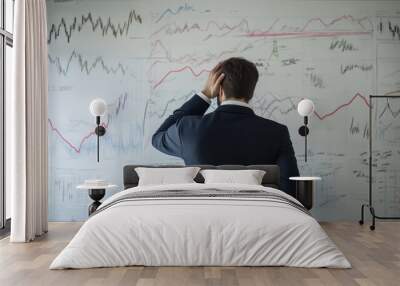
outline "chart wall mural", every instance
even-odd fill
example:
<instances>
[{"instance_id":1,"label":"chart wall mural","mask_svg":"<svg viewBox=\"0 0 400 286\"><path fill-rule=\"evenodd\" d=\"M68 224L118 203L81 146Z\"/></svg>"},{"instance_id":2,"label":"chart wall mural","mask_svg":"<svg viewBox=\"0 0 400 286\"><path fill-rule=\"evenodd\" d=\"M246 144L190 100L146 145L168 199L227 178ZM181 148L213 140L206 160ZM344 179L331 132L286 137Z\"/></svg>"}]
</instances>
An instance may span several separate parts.
<instances>
[{"instance_id":1,"label":"chart wall mural","mask_svg":"<svg viewBox=\"0 0 400 286\"><path fill-rule=\"evenodd\" d=\"M251 103L257 114L288 125L302 174L321 176L323 180L317 183L316 202L312 213L321 220L358 219L360 203L368 197L368 137L374 135L375 203L380 215L400 215L400 172L400 100L384 100L374 103L374 132L370 135L368 123L368 95L373 94L392 94L400 90L400 2L372 1L243 1L173 1L135 0L101 1L89 0L63 1L48 1L49 93L49 219L57 221L83 220L87 218L88 194L74 187L86 179L101 178L122 186L122 167L129 163L183 163L179 159L161 154L151 146L151 136L162 121L196 91L202 88L208 73L216 63L229 57L240 56L255 62L259 70L260 77L255 96ZM310 117L309 160L304 162L304 141L296 132L303 121L296 112L296 104L304 97L312 99L316 105L315 113ZM96 162L95 120L90 114L88 108L90 101L99 96L108 102L108 114L101 119L108 132L100 141L100 163Z\"/></svg>"}]
</instances>

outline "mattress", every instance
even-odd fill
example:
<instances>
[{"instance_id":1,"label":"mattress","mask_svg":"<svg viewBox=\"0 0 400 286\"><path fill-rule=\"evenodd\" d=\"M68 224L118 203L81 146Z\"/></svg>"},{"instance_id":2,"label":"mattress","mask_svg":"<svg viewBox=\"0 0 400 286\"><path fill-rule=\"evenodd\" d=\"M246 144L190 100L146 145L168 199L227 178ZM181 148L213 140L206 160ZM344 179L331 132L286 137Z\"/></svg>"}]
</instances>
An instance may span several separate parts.
<instances>
[{"instance_id":1,"label":"mattress","mask_svg":"<svg viewBox=\"0 0 400 286\"><path fill-rule=\"evenodd\" d=\"M50 265L50 269L109 267L140 265L149 266L279 266L349 268L350 264L343 254L327 235L318 223L298 201L279 190L263 186L230 184L194 184L185 184L148 186L131 188L116 194L105 200L99 208L83 225L75 236Z\"/></svg>"}]
</instances>

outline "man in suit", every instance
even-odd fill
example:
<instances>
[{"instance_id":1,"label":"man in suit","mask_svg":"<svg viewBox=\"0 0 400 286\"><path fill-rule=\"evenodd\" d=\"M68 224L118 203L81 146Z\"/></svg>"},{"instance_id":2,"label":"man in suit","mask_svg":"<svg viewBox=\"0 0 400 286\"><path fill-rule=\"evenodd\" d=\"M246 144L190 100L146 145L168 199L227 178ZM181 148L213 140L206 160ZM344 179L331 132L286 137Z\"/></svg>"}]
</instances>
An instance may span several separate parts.
<instances>
[{"instance_id":1,"label":"man in suit","mask_svg":"<svg viewBox=\"0 0 400 286\"><path fill-rule=\"evenodd\" d=\"M299 176L297 163L287 127L274 121L257 116L248 104L252 97L258 78L258 72L256 67L253 63L241 58L230 58L218 64L210 73L203 91L196 94L168 117L155 133L152 138L152 145L161 152L182 158L187 165L206 164L216 165L231 164L247 165L260 164L279 164L281 173L281 189L291 195L295 195L295 185L289 180L289 176ZM213 98L217 98L219 107L213 112L205 114Z\"/></svg>"}]
</instances>

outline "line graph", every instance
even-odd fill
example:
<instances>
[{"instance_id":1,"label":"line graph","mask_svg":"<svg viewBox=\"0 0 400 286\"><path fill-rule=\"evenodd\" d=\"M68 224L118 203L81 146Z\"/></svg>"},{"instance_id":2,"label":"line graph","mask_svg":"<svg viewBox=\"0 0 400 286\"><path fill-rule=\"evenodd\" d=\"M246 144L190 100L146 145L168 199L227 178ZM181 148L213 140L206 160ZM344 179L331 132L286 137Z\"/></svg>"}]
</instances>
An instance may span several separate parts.
<instances>
[{"instance_id":1,"label":"line graph","mask_svg":"<svg viewBox=\"0 0 400 286\"><path fill-rule=\"evenodd\" d=\"M173 62L178 63L182 63L191 64L195 63L198 59L194 54L195 53L186 54L175 58L171 56L169 51L165 46L161 40L158 40L152 43L152 49L151 49L149 58L152 59L152 58L157 59L153 62L152 62L147 72L149 79L151 76L153 68L154 70L158 64L162 64L166 62L171 63Z\"/></svg>"},{"instance_id":2,"label":"line graph","mask_svg":"<svg viewBox=\"0 0 400 286\"><path fill-rule=\"evenodd\" d=\"M238 53L242 53L248 50L253 48L255 46L251 43L249 43L244 45L240 44L234 48L229 50L225 50L219 53L211 53L207 54L207 56L198 62L198 65L202 65L203 64L208 63L213 60L218 59L222 59L222 58L232 54Z\"/></svg>"},{"instance_id":3,"label":"line graph","mask_svg":"<svg viewBox=\"0 0 400 286\"><path fill-rule=\"evenodd\" d=\"M275 114L281 116L285 116L291 112L296 111L297 107L297 101L299 101L297 98L289 96L285 97L280 97L270 94L262 97L256 97L251 104L255 110L264 117L269 118L276 118ZM337 113L355 103L356 99L360 100L360 103L368 108L370 106L367 98L360 93L356 93L350 100L342 104L340 104L330 112L325 113L315 110L314 115L321 121L322 121L336 115ZM272 97L272 100L268 100L268 97Z\"/></svg>"},{"instance_id":4,"label":"line graph","mask_svg":"<svg viewBox=\"0 0 400 286\"><path fill-rule=\"evenodd\" d=\"M198 72L194 71L192 67L188 66L186 66L168 71L165 75L160 78L162 79L157 80L153 86L153 89L155 89L161 85L168 77L174 74L179 73L186 71L189 71L194 77L198 77L202 75L204 73L208 73L212 70L208 69L202 69Z\"/></svg>"},{"instance_id":5,"label":"line graph","mask_svg":"<svg viewBox=\"0 0 400 286\"><path fill-rule=\"evenodd\" d=\"M389 113L392 117L393 118L397 118L400 114L400 108L399 108L396 110L394 110L394 109L390 103L390 100L388 99L386 99L386 102L384 107L380 113L379 114L378 118L381 119L385 114Z\"/></svg>"},{"instance_id":6,"label":"line graph","mask_svg":"<svg viewBox=\"0 0 400 286\"><path fill-rule=\"evenodd\" d=\"M162 42L161 40L156 40L158 41L153 42L151 51L150 52L150 57L155 59L149 67L148 72L148 77L151 77L152 71L156 69L158 65L162 64L173 63L184 63L188 65L195 66L200 66L211 63L211 61L215 61L235 54L242 53L255 47L252 43L241 42L233 48L221 51L216 53L208 52L204 55L196 56L195 53L185 54L181 56L177 57L172 57L169 51Z\"/></svg>"},{"instance_id":7,"label":"line graph","mask_svg":"<svg viewBox=\"0 0 400 286\"><path fill-rule=\"evenodd\" d=\"M396 39L400 40L400 24L395 24L390 20L385 21L381 18L378 24L378 26L377 30L378 30L380 34L388 33L390 34L392 39Z\"/></svg>"},{"instance_id":8,"label":"line graph","mask_svg":"<svg viewBox=\"0 0 400 286\"><path fill-rule=\"evenodd\" d=\"M64 67L61 58L57 56L53 57L50 54L48 55L49 63L55 65L59 74L63 74L65 77L69 72L73 61L76 60L79 66L81 72L85 73L88 75L92 73L94 69L101 68L105 73L114 75L120 73L125 76L128 68L120 63L118 63L115 67L105 63L103 57L99 56L97 57L90 63L88 59L85 59L83 55L73 50L66 63Z\"/></svg>"},{"instance_id":9,"label":"line graph","mask_svg":"<svg viewBox=\"0 0 400 286\"><path fill-rule=\"evenodd\" d=\"M115 110L115 114L118 115L119 115L120 111L124 109L126 105L128 97L128 93L126 91L124 94L119 97L118 96L118 100Z\"/></svg>"},{"instance_id":10,"label":"line graph","mask_svg":"<svg viewBox=\"0 0 400 286\"><path fill-rule=\"evenodd\" d=\"M307 77L309 77L311 84L316 88L324 88L326 87L324 81L322 77L314 72L310 72L312 73L307 74Z\"/></svg>"},{"instance_id":11,"label":"line graph","mask_svg":"<svg viewBox=\"0 0 400 286\"><path fill-rule=\"evenodd\" d=\"M361 122L356 122L355 118L353 117L352 117L349 129L348 128L349 134L351 134L353 136L361 135L363 139L364 138L367 139L369 135L369 127L367 122L359 123Z\"/></svg>"},{"instance_id":12,"label":"line graph","mask_svg":"<svg viewBox=\"0 0 400 286\"><path fill-rule=\"evenodd\" d=\"M55 133L68 147L78 154L81 153L82 148L86 141L88 141L92 136L96 135L94 131L88 132L86 135L85 134L77 145L73 144L70 140L66 138L58 128L54 125L53 121L49 118L48 120L49 126L51 131ZM104 123L102 123L102 127L103 125L106 129L108 128L108 124Z\"/></svg>"},{"instance_id":13,"label":"line graph","mask_svg":"<svg viewBox=\"0 0 400 286\"><path fill-rule=\"evenodd\" d=\"M188 98L194 94L195 94L195 90L191 90L191 91L179 97L174 97L166 101L161 109L158 107L159 101L152 98L151 97L148 101L147 107L144 118L155 118L158 120L164 118L171 108L171 106L175 106L178 104L183 104Z\"/></svg>"},{"instance_id":14,"label":"line graph","mask_svg":"<svg viewBox=\"0 0 400 286\"><path fill-rule=\"evenodd\" d=\"M360 99L363 104L369 108L370 106L368 101L366 97L359 93L356 93L349 101L344 103L340 105L332 111L324 114L320 114L319 112L315 111L314 110L314 115L321 121L326 119L334 115L343 109L353 104L353 101L354 103L356 99Z\"/></svg>"},{"instance_id":15,"label":"line graph","mask_svg":"<svg viewBox=\"0 0 400 286\"><path fill-rule=\"evenodd\" d=\"M116 134L114 134L114 138L111 136L106 136L101 140L103 141L102 145L106 145L111 146L113 150L118 149L124 152L128 151L128 148L136 148L141 146L142 142L142 136L136 135L143 132L142 126L134 123L128 126L127 126L124 132L128 134L128 142L121 142ZM92 131L89 132L80 139L78 144L75 144L63 134L59 128L55 126L54 122L50 119L48 119L49 128L61 141L65 146L74 153L80 155L84 150L87 151L93 149L94 145L90 144L89 140L97 135ZM104 123L100 124L107 129L109 128L108 123Z\"/></svg>"},{"instance_id":16,"label":"line graph","mask_svg":"<svg viewBox=\"0 0 400 286\"><path fill-rule=\"evenodd\" d=\"M83 179L100 176L108 180L121 183L120 166L126 163L166 164L181 162L176 158L165 156L151 146L151 137L166 118L189 99L205 82L209 72L219 61L232 57L242 57L254 63L259 71L259 78L251 104L255 114L288 126L300 169L305 173L325 176L324 184L317 186L324 195L315 213L320 220L354 219L353 212L367 186L364 177L356 177L367 170L360 160L360 148L366 147L369 134L368 121L369 95L400 90L399 30L400 24L400 2L372 0L367 6L363 1L354 1L345 5L339 1L279 1L269 0L231 1L225 0L183 1L129 1L125 0L103 1L47 1L48 28L49 112L47 125L49 136L49 180L54 187L50 192L51 219L75 219L79 213L86 218L85 206L77 196L68 194L68 189ZM375 125L384 131L372 135L377 136L376 148L382 142L395 154L399 154L400 102L381 100L371 102ZM313 131L310 138L316 159L305 164L303 154L304 144L297 132L300 123L297 108L298 101L306 97L315 101L315 113L310 115ZM94 168L96 149L95 123L87 112L87 104L92 96L103 97L107 102L107 112L100 123L108 130L101 140L101 164ZM399 169L398 155L386 161ZM349 193L344 182L357 182ZM214 99L206 114L218 109ZM346 208L338 209L343 201L342 194L346 195Z\"/></svg>"},{"instance_id":17,"label":"line graph","mask_svg":"<svg viewBox=\"0 0 400 286\"><path fill-rule=\"evenodd\" d=\"M285 97L278 97L273 94L269 94L261 97L256 97L251 104L254 110L260 115L266 118L271 118L275 119L278 117L275 115L281 116L285 116L291 112L296 110L295 98L289 96ZM269 102L268 97L274 98Z\"/></svg>"},{"instance_id":18,"label":"line graph","mask_svg":"<svg viewBox=\"0 0 400 286\"><path fill-rule=\"evenodd\" d=\"M367 35L373 33L373 26L369 17L363 17L358 19L350 15L344 15L339 17L335 18L330 21L326 21L319 17L308 19L303 26L295 26L291 27L285 24L280 24L281 19L279 18L274 21L270 27L263 31L252 31L244 35L250 37L325 37L339 36L360 35ZM332 29L337 25L344 22L349 24L349 29L344 31L343 28ZM277 27L279 23L281 27Z\"/></svg>"},{"instance_id":19,"label":"line graph","mask_svg":"<svg viewBox=\"0 0 400 286\"><path fill-rule=\"evenodd\" d=\"M155 24L156 23L160 22L163 18L168 16L169 15L176 15L182 12L195 11L195 9L191 6L189 4L185 3L186 4L179 6L176 10L172 10L171 8L166 9L163 13L162 11L161 15L155 20Z\"/></svg>"},{"instance_id":20,"label":"line graph","mask_svg":"<svg viewBox=\"0 0 400 286\"><path fill-rule=\"evenodd\" d=\"M86 25L88 24L92 31L93 32L101 31L102 36L108 35L110 32L115 38L124 36L123 35L127 36L130 29L133 23L142 24L142 18L135 10L131 10L128 15L127 20L122 23L113 24L109 16L107 20L103 20L100 16L96 19L94 19L91 12L86 15L81 15L80 20L75 16L71 24L67 24L64 17L61 18L60 23L56 24L52 24L49 30L48 44L50 44L53 40L57 40L61 33L65 34L68 44L72 36L73 32L81 32Z\"/></svg>"},{"instance_id":21,"label":"line graph","mask_svg":"<svg viewBox=\"0 0 400 286\"><path fill-rule=\"evenodd\" d=\"M172 57L169 51L165 46L161 40L157 40L152 43L152 48L150 52L149 58L156 58L154 59L166 58L170 62L184 62L188 61L193 62L198 62L198 65L201 65L213 59L222 58L222 57L230 54L241 53L246 51L254 47L254 44L251 42L241 42L234 47L229 49L224 50L218 53L208 52L204 55L199 55L195 56L194 53L186 54L182 56L176 58Z\"/></svg>"},{"instance_id":22,"label":"line graph","mask_svg":"<svg viewBox=\"0 0 400 286\"><path fill-rule=\"evenodd\" d=\"M344 36L370 35L373 33L371 32L352 32L342 31L338 31L336 32L275 32L255 33L251 33L244 36L249 37L287 37L308 38L331 37Z\"/></svg>"},{"instance_id":23,"label":"line graph","mask_svg":"<svg viewBox=\"0 0 400 286\"><path fill-rule=\"evenodd\" d=\"M195 62L196 58L192 53L188 54L175 58L173 58L170 54L169 50L165 47L164 43L160 40L155 41L151 43L151 48L149 56L150 59L153 58L157 59L164 58L168 59L171 62L180 62L186 60L191 60Z\"/></svg>"},{"instance_id":24,"label":"line graph","mask_svg":"<svg viewBox=\"0 0 400 286\"><path fill-rule=\"evenodd\" d=\"M181 34L188 33L193 31L202 32L206 32L210 33L203 40L207 40L213 37L221 37L225 36L235 30L239 30L243 32L249 32L249 25L247 19L243 19L237 24L233 25L229 25L225 23L219 24L214 20L208 21L206 25L202 27L199 23L195 23L191 24L186 23L181 26L176 23L176 22L171 24L167 24L163 26L151 34L150 37L156 36L163 32L169 35ZM217 32L211 31L212 29Z\"/></svg>"},{"instance_id":25,"label":"line graph","mask_svg":"<svg viewBox=\"0 0 400 286\"><path fill-rule=\"evenodd\" d=\"M92 131L88 131L85 135L83 135L78 144L75 144L62 133L59 128L55 126L54 122L48 117L48 123L51 131L57 135L57 136L65 145L79 155L81 152L83 147L92 136L96 136L94 129L95 127L92 128ZM126 108L129 96L128 92L124 92L118 96L114 103L109 104L107 108L108 110L106 117L106 121L101 123L104 128L108 129L110 125L122 111Z\"/></svg>"}]
</instances>

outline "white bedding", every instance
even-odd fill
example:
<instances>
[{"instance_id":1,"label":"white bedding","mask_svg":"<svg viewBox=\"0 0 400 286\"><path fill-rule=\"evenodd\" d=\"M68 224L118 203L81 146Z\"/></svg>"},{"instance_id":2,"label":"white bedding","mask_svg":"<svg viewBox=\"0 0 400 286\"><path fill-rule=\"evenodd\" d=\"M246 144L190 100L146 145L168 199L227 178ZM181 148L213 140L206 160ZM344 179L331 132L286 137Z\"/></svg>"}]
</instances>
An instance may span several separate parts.
<instances>
[{"instance_id":1,"label":"white bedding","mask_svg":"<svg viewBox=\"0 0 400 286\"><path fill-rule=\"evenodd\" d=\"M303 212L289 205L260 199L232 198L192 198L151 199L136 201L123 201L110 206L87 220L72 240L51 264L50 269L108 267L134 265L157 266L192 266L196 265L233 266L280 266L350 268L350 264L341 252L330 239L315 219ZM278 190L261 186L230 184L193 184L136 187L116 194L106 200L100 208L131 192L174 190L201 190L213 188L220 190L262 190L292 198Z\"/></svg>"}]
</instances>

